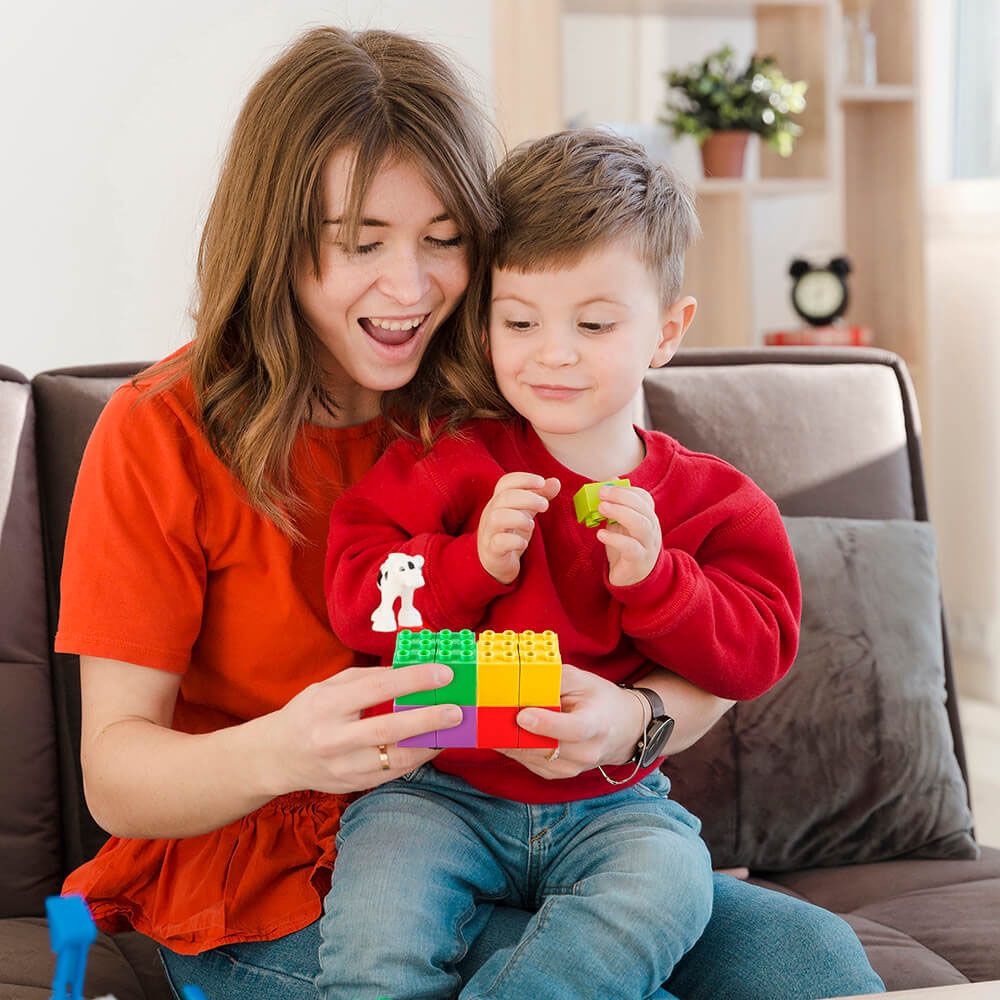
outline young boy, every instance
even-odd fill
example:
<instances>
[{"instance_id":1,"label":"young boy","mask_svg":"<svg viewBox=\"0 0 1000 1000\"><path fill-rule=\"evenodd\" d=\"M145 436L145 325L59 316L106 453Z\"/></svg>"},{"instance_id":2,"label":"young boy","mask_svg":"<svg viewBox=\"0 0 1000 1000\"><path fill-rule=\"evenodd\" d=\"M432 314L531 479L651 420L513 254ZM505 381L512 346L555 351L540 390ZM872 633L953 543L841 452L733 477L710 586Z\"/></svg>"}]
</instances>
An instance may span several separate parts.
<instances>
[{"instance_id":1,"label":"young boy","mask_svg":"<svg viewBox=\"0 0 1000 1000\"><path fill-rule=\"evenodd\" d=\"M652 684L660 666L725 699L755 698L784 674L796 653L800 597L795 563L776 507L748 478L718 458L691 452L666 435L633 427L633 406L645 372L670 361L695 313L696 302L679 294L684 254L698 227L690 194L683 183L631 141L598 131L570 131L518 147L498 171L493 184L502 215L485 306L484 373L466 373L470 405L514 418L473 420L426 452L412 441L394 443L365 479L336 503L331 519L326 582L330 622L344 643L390 660L396 635L372 627L383 562L394 552L415 576L414 606L424 628L556 631L564 663L563 711L570 714L602 685L580 684L581 670L617 685ZM467 984L461 997L651 997L702 933L711 910L711 865L697 819L667 797L669 782L658 769L663 749L643 754L666 714L654 691L632 690L637 708L630 741L637 753L605 756L571 742L550 751L444 750L433 762L360 798L343 816L336 869L323 920L324 945L345 956L342 981L322 983L325 997L448 996L459 989L458 965L498 901L537 911L516 947L495 953ZM631 487L603 487L598 511L610 521L595 531L577 522L572 498L583 483L627 476Z\"/></svg>"}]
</instances>

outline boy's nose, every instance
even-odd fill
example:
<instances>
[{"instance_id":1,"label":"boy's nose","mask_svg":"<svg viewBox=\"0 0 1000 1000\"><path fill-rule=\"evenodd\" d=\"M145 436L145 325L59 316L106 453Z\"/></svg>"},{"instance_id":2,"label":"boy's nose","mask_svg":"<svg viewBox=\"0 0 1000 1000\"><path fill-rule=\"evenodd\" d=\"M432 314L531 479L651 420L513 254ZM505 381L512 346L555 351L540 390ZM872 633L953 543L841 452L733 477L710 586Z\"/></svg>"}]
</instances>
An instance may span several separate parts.
<instances>
[{"instance_id":1,"label":"boy's nose","mask_svg":"<svg viewBox=\"0 0 1000 1000\"><path fill-rule=\"evenodd\" d=\"M538 359L540 363L548 367L560 367L575 364L579 357L572 335L559 331L554 331L544 336L540 345Z\"/></svg>"}]
</instances>

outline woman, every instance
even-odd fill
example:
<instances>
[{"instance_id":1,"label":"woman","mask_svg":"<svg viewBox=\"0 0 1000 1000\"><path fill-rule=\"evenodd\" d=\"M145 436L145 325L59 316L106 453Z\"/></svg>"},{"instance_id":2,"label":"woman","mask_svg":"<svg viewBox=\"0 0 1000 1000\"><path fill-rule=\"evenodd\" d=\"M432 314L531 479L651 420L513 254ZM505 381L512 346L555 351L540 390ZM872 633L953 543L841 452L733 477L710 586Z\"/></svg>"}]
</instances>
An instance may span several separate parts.
<instances>
[{"instance_id":1,"label":"woman","mask_svg":"<svg viewBox=\"0 0 1000 1000\"><path fill-rule=\"evenodd\" d=\"M336 495L369 467L391 432L453 416L468 351L458 320L463 295L496 220L484 192L490 165L482 120L452 67L428 46L396 34L317 29L294 43L254 86L241 113L202 238L196 337L191 345L114 395L95 430L81 467L66 546L57 649L80 653L83 700L82 755L87 798L96 819L114 835L95 859L70 876L64 888L85 893L104 930L134 927L157 940L174 983L197 982L213 997L315 997L320 945L317 921L333 867L338 816L352 796L410 771L435 754L396 746L406 736L451 725L453 705L368 718L363 713L398 695L447 683L448 669L427 665L391 671L371 670L328 632L322 593L322 563L328 511ZM880 988L847 924L823 911L718 875L710 928L667 985L684 996L827 996ZM641 729L633 697L592 674L573 708L576 741L561 734L561 758L585 768L627 756ZM729 705L671 677L676 750L695 742ZM464 962L466 974L496 948L515 944L527 915L499 907Z\"/></svg>"}]
</instances>

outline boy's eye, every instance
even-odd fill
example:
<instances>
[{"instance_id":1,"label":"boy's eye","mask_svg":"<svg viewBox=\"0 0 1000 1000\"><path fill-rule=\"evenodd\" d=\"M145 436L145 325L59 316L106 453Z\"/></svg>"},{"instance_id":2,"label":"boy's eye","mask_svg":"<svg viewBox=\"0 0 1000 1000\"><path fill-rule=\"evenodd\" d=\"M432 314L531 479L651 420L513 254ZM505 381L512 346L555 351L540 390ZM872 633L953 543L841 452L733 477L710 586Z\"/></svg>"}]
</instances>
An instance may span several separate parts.
<instances>
[{"instance_id":1,"label":"boy's eye","mask_svg":"<svg viewBox=\"0 0 1000 1000\"><path fill-rule=\"evenodd\" d=\"M462 235L459 234L455 236L447 239L441 239L433 237L427 237L428 242L434 246L440 248L460 247L464 241Z\"/></svg>"},{"instance_id":2,"label":"boy's eye","mask_svg":"<svg viewBox=\"0 0 1000 1000\"><path fill-rule=\"evenodd\" d=\"M578 325L585 331L591 333L602 333L607 332L613 329L615 324L611 322L604 323L594 322L582 322Z\"/></svg>"}]
</instances>

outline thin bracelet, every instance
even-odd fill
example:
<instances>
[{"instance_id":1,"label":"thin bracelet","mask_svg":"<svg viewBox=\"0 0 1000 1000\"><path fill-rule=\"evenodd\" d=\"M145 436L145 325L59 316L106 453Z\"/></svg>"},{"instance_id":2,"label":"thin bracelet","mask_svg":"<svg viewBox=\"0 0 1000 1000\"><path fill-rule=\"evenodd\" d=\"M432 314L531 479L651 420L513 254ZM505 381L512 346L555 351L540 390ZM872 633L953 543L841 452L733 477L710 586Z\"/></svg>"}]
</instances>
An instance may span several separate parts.
<instances>
[{"instance_id":1,"label":"thin bracelet","mask_svg":"<svg viewBox=\"0 0 1000 1000\"><path fill-rule=\"evenodd\" d=\"M608 783L615 785L623 785L632 781L642 768L642 758L643 754L641 749L638 754L638 759L632 773L624 779L618 780L612 778L606 773L601 765L597 765L597 768ZM647 727L645 720L645 707L648 703L645 698L632 688L624 688L629 691L640 701L642 714L642 731L639 742L642 746L643 750L645 749L645 735ZM652 705L650 709L652 712Z\"/></svg>"}]
</instances>

